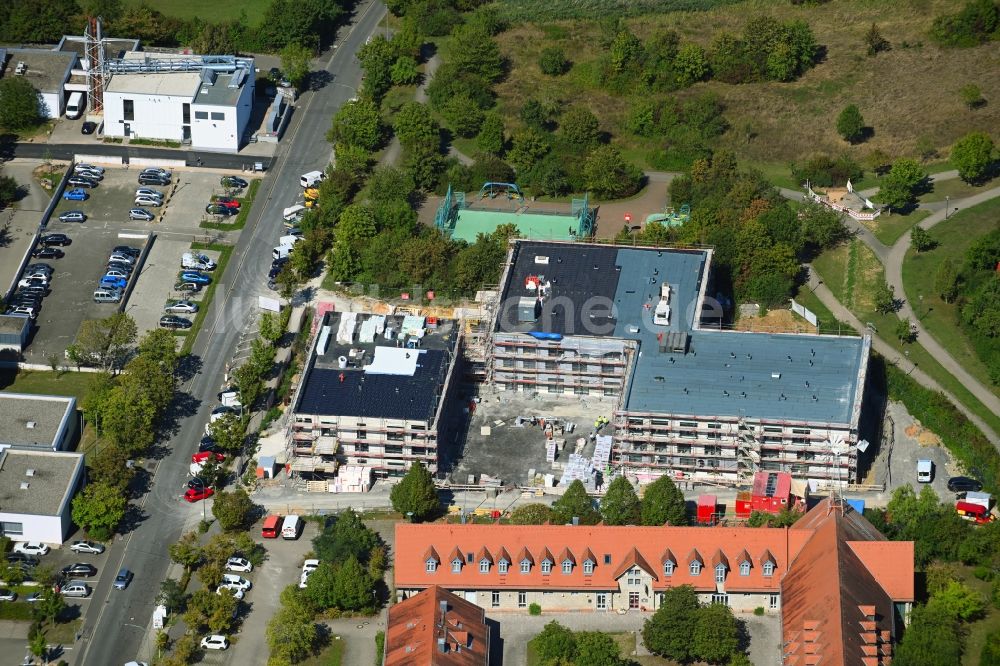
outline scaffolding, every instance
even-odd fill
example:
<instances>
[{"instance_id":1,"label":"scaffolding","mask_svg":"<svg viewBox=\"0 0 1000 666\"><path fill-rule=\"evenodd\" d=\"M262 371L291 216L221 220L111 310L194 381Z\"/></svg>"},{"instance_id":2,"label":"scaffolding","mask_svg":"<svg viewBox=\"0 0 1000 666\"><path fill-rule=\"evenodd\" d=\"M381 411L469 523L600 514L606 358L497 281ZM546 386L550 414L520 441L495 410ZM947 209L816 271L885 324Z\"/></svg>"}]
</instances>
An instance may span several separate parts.
<instances>
[{"instance_id":1,"label":"scaffolding","mask_svg":"<svg viewBox=\"0 0 1000 666\"><path fill-rule=\"evenodd\" d=\"M102 19L90 17L84 32L85 53L88 60L87 75L87 104L92 114L103 114L103 98L105 79L105 70L104 47L102 35Z\"/></svg>"}]
</instances>

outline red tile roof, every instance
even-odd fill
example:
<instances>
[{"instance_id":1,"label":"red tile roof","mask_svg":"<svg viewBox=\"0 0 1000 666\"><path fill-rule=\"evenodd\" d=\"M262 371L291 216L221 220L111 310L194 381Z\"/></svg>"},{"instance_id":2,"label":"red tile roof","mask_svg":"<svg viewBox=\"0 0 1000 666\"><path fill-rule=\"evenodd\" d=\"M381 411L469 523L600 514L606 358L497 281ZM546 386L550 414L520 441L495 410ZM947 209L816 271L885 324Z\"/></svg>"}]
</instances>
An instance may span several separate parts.
<instances>
[{"instance_id":1,"label":"red tile roof","mask_svg":"<svg viewBox=\"0 0 1000 666\"><path fill-rule=\"evenodd\" d=\"M416 664L432 666L488 666L490 631L485 622L485 610L438 586L433 586L389 608L387 625L385 666L411 666ZM439 650L438 641L441 637L445 639L446 653ZM440 607L441 602L447 603L447 610L442 619Z\"/></svg>"}]
</instances>

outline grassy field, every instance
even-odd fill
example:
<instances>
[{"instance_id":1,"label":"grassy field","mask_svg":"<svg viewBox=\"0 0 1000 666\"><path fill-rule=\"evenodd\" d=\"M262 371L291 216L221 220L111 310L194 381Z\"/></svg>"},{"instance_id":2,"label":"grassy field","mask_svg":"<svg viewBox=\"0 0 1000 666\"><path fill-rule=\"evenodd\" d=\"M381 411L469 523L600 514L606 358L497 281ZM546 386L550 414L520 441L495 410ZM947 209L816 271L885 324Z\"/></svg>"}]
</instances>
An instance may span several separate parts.
<instances>
[{"instance_id":1,"label":"grassy field","mask_svg":"<svg viewBox=\"0 0 1000 666\"><path fill-rule=\"evenodd\" d=\"M916 209L904 215L896 213L881 215L871 222L863 221L862 224L869 228L878 240L890 247L906 232L922 220L930 215L930 211Z\"/></svg>"},{"instance_id":2,"label":"grassy field","mask_svg":"<svg viewBox=\"0 0 1000 666\"><path fill-rule=\"evenodd\" d=\"M884 341L905 355L923 371L958 398L958 400L995 430L1000 430L1000 415L995 414L981 402L947 371L918 343L902 344L895 335L898 318L895 314L880 314L875 311L872 295L875 285L884 278L884 269L872 252L862 243L856 240L823 253L811 264L841 303L848 307L864 324L870 324Z\"/></svg>"},{"instance_id":3,"label":"grassy field","mask_svg":"<svg viewBox=\"0 0 1000 666\"><path fill-rule=\"evenodd\" d=\"M955 178L934 183L932 183L930 191L918 197L919 203L942 202L948 197L953 201L957 199L972 196L997 185L996 181L992 181L980 186L973 186L966 183L959 178Z\"/></svg>"},{"instance_id":4,"label":"grassy field","mask_svg":"<svg viewBox=\"0 0 1000 666\"><path fill-rule=\"evenodd\" d=\"M1000 395L998 387L992 385L986 368L977 355L971 343L957 322L958 310L957 304L944 302L935 292L934 280L937 269L943 261L950 258L957 267L962 264L965 253L972 243L1000 225L1000 199L994 199L978 206L961 211L933 228L929 233L939 244L935 249L922 253L917 253L911 248L907 253L903 266L903 280L907 295L921 323L938 342L946 346L953 357L985 386L991 387L996 394Z\"/></svg>"},{"instance_id":5,"label":"grassy field","mask_svg":"<svg viewBox=\"0 0 1000 666\"><path fill-rule=\"evenodd\" d=\"M333 638L329 646L323 649L320 653L300 662L301 666L341 666L343 658L345 641Z\"/></svg>"},{"instance_id":6,"label":"grassy field","mask_svg":"<svg viewBox=\"0 0 1000 666\"><path fill-rule=\"evenodd\" d=\"M820 333L826 334L853 335L857 334L850 325L838 321L832 313L807 286L803 286L795 296L795 301L814 313L817 317Z\"/></svg>"},{"instance_id":7,"label":"grassy field","mask_svg":"<svg viewBox=\"0 0 1000 666\"><path fill-rule=\"evenodd\" d=\"M186 333L184 343L181 350L181 354L189 354L195 342L198 333L210 307L217 287L224 274L225 270L234 248L230 245L193 243L190 247L194 250L209 250L221 252L217 263L217 267L213 273L212 282L206 289L203 297L199 302L199 310L194 319L192 327Z\"/></svg>"},{"instance_id":8,"label":"grassy field","mask_svg":"<svg viewBox=\"0 0 1000 666\"><path fill-rule=\"evenodd\" d=\"M12 392L47 395L67 395L75 397L79 404L89 391L92 384L98 376L96 373L70 371L62 372L38 371L27 370L19 372L11 370L0 370L0 390Z\"/></svg>"},{"instance_id":9,"label":"grassy field","mask_svg":"<svg viewBox=\"0 0 1000 666\"><path fill-rule=\"evenodd\" d=\"M967 83L976 83L986 99L1000 99L1000 51L990 44L970 49L938 49L925 36L935 15L956 9L951 0L911 0L899 3L882 0L849 0L833 3L793 5L757 0L751 0L705 11L652 14L626 20L630 28L643 40L662 28L676 29L682 39L708 46L718 30L738 32L752 15L769 14L784 20L807 20L825 54L821 62L797 81L731 85L709 81L675 93L680 100L709 91L718 94L727 106L726 116L734 129L750 121L756 136L747 144L743 132L732 130L719 139L718 146L731 148L743 159L781 171L790 162L812 153L847 154L860 162L875 148L895 157L914 154L917 140L926 136L944 155L955 140L972 129L988 131L1000 125L1000 104L990 104L971 112L963 104L958 90ZM622 125L631 101L605 92L596 85L599 29L596 22L580 20L549 21L545 11L531 23L513 22L513 28L498 37L502 51L512 63L511 75L497 87L499 108L515 127L518 108L530 97L587 105L601 120L601 125L625 151L649 148L648 141L624 136ZM874 135L866 142L853 146L846 143L835 132L835 121L842 108L856 102ZM542 74L537 63L542 48L558 44L574 63L569 73L556 79ZM875 22L894 48L873 58L865 57L862 28ZM585 15L586 2L558 2L559 6L576 5L582 9L574 15ZM522 0L507 0L507 6L520 7ZM778 184L790 185L783 176Z\"/></svg>"},{"instance_id":10,"label":"grassy field","mask_svg":"<svg viewBox=\"0 0 1000 666\"><path fill-rule=\"evenodd\" d=\"M270 4L270 0L217 0L208 6L198 0L171 0L167 2L157 4L153 7L165 15L184 19L201 18L208 21L215 22L238 18L241 12L245 12L248 24L252 26L257 26L262 22L265 11ZM132 5L149 4L144 0L125 0L124 4L128 6Z\"/></svg>"}]
</instances>

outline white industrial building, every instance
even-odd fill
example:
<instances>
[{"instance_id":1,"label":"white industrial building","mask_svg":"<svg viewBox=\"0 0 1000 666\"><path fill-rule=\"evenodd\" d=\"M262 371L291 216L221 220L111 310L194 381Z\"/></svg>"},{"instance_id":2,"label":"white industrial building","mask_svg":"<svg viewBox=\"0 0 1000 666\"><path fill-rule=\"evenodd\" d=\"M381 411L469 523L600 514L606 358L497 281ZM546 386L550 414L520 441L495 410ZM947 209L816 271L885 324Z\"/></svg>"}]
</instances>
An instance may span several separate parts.
<instances>
[{"instance_id":1,"label":"white industrial building","mask_svg":"<svg viewBox=\"0 0 1000 666\"><path fill-rule=\"evenodd\" d=\"M195 149L234 153L238 151L251 115L255 83L253 59L228 56L202 56L139 52L128 52L121 58L105 62L106 72L103 96L104 136L177 141L188 144Z\"/></svg>"},{"instance_id":2,"label":"white industrial building","mask_svg":"<svg viewBox=\"0 0 1000 666\"><path fill-rule=\"evenodd\" d=\"M65 86L70 79L72 71L77 62L76 54L40 48L0 48L0 78L21 77L30 82L40 94L40 115L47 118L57 118L62 115L65 105Z\"/></svg>"},{"instance_id":3,"label":"white industrial building","mask_svg":"<svg viewBox=\"0 0 1000 666\"><path fill-rule=\"evenodd\" d=\"M0 445L0 534L16 541L38 541L51 544L62 544L72 527L71 503L84 478L84 457L82 453L33 450L21 450Z\"/></svg>"},{"instance_id":4,"label":"white industrial building","mask_svg":"<svg viewBox=\"0 0 1000 666\"><path fill-rule=\"evenodd\" d=\"M0 445L20 449L59 451L73 448L80 433L80 415L76 408L76 398L67 396L36 395L0 392Z\"/></svg>"}]
</instances>

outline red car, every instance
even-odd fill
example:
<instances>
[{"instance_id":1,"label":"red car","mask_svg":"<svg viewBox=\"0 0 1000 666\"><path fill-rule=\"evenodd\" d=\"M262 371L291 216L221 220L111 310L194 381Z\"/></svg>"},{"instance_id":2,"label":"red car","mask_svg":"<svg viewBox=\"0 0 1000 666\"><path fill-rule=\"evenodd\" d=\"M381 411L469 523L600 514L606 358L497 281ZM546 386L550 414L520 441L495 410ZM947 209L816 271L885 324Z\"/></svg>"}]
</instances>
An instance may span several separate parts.
<instances>
[{"instance_id":1,"label":"red car","mask_svg":"<svg viewBox=\"0 0 1000 666\"><path fill-rule=\"evenodd\" d=\"M200 489L188 488L184 494L184 498L186 501L191 503L206 499L214 495L214 489L209 487Z\"/></svg>"},{"instance_id":2,"label":"red car","mask_svg":"<svg viewBox=\"0 0 1000 666\"><path fill-rule=\"evenodd\" d=\"M212 203L236 209L240 208L241 203L237 200L230 197L216 197Z\"/></svg>"},{"instance_id":3,"label":"red car","mask_svg":"<svg viewBox=\"0 0 1000 666\"><path fill-rule=\"evenodd\" d=\"M221 453L206 451L202 451L192 455L192 463L202 463L208 460L210 456L214 456L216 461L221 463L225 460L225 456Z\"/></svg>"}]
</instances>

